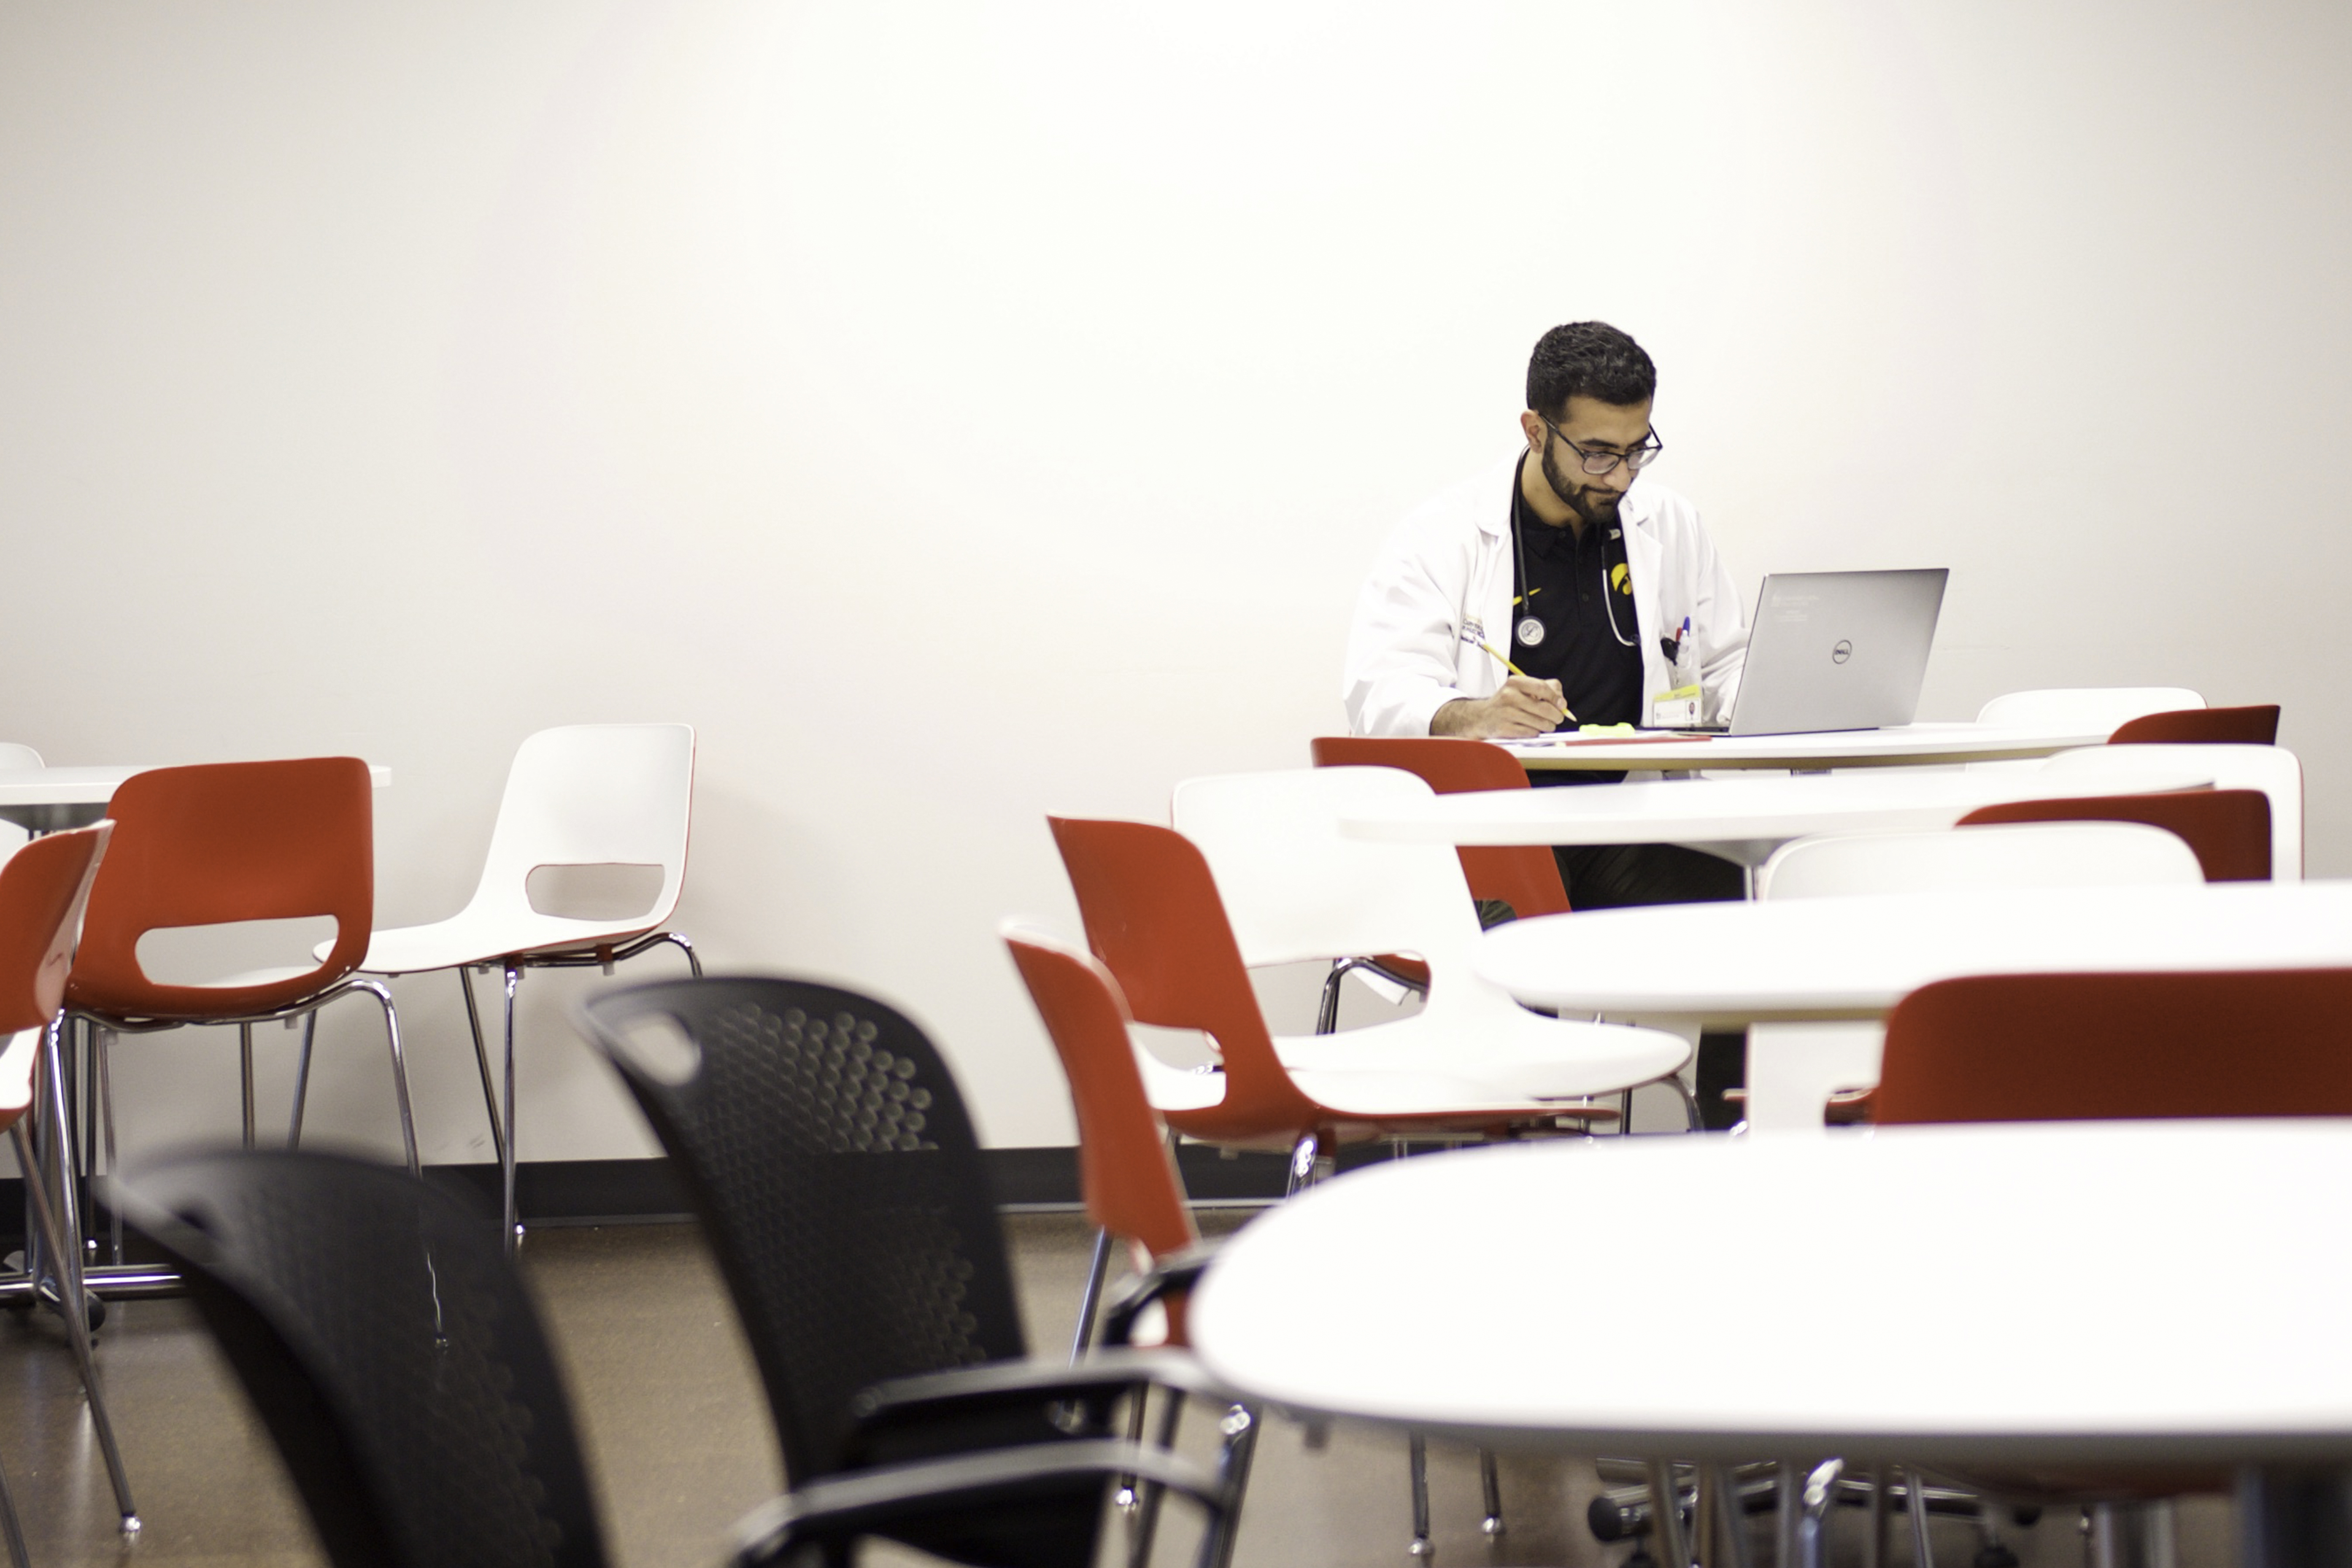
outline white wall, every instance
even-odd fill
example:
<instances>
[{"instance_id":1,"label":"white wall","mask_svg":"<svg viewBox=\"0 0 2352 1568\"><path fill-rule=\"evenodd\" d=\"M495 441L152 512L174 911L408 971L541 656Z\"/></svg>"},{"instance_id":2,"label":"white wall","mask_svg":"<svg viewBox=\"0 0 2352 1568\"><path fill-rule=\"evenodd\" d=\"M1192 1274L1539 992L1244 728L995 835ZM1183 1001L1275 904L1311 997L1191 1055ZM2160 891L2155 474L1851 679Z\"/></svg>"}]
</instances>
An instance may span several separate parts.
<instances>
[{"instance_id":1,"label":"white wall","mask_svg":"<svg viewBox=\"0 0 2352 1568\"><path fill-rule=\"evenodd\" d=\"M2279 699L2310 774L2313 869L2352 871L2352 774L2329 645L2352 575L2341 453L2352 408L2350 14L2338 5L1714 3L1480 6L783 4L419 0L395 6L14 2L0 11L0 527L12 582L0 731L65 763L358 752L395 770L380 800L380 918L404 923L452 911L472 884L508 755L532 729L587 719L687 718L703 736L694 868L680 921L716 963L839 976L898 999L947 1043L994 1143L1059 1142L1070 1128L1047 1048L991 931L1011 911L1076 922L1041 817L1049 809L1157 816L1180 776L1303 763L1306 738L1337 725L1337 658L1354 584L1388 523L1415 499L1508 447L1528 346L1555 321L1598 315L1633 331L1662 364L1660 479L1697 499L1748 590L1766 569L1945 563L1955 573L1925 712L1948 718L2028 684L2186 683L2219 702ZM528 981L525 1157L595 1157L648 1147L551 1005L571 981ZM227 1046L134 1042L119 1070L138 1139L232 1124ZM404 982L430 1156L487 1152L452 986ZM327 1129L388 1148L383 1071L362 1008L328 1028Z\"/></svg>"}]
</instances>

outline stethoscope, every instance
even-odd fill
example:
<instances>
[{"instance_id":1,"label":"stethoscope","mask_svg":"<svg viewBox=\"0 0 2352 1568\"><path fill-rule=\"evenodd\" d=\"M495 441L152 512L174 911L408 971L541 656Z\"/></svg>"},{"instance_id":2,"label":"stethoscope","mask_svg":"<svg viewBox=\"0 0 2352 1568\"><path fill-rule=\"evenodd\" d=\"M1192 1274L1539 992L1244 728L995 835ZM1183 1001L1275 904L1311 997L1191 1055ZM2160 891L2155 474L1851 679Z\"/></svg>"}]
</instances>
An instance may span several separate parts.
<instances>
[{"instance_id":1,"label":"stethoscope","mask_svg":"<svg viewBox=\"0 0 2352 1568\"><path fill-rule=\"evenodd\" d=\"M1549 632L1544 621L1533 612L1528 597L1531 584L1527 567L1523 536L1514 507L1512 531L1517 571L1517 582L1522 590L1522 604L1528 604L1528 613L1515 625L1514 635L1517 643L1529 648L1541 645ZM1635 646L1635 639L1625 635L1615 621L1613 601L1616 596L1609 571L1605 541L1602 563L1604 609L1612 633L1620 646L1630 648ZM1626 560L1620 525L1611 535L1618 542L1621 568L1630 573L1630 563Z\"/></svg>"}]
</instances>

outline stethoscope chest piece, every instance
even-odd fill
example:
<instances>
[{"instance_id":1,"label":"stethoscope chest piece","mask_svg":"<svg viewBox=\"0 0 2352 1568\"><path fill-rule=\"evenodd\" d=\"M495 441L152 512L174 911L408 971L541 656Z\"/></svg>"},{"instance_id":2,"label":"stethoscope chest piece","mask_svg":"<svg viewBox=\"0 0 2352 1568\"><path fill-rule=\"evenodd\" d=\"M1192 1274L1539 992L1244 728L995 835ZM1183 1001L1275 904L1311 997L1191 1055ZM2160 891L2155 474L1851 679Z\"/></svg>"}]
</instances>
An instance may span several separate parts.
<instances>
[{"instance_id":1,"label":"stethoscope chest piece","mask_svg":"<svg viewBox=\"0 0 2352 1568\"><path fill-rule=\"evenodd\" d=\"M1528 647L1537 647L1544 641L1547 629L1540 619L1529 615L1517 623L1515 634L1517 642Z\"/></svg>"}]
</instances>

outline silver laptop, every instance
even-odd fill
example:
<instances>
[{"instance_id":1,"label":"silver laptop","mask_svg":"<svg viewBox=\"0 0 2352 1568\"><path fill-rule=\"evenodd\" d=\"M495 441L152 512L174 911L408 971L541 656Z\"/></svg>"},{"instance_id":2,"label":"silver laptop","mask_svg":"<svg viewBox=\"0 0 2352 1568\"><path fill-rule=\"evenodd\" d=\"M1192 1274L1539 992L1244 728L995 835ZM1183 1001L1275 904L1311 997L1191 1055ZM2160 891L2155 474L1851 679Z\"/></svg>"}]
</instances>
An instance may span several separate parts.
<instances>
[{"instance_id":1,"label":"silver laptop","mask_svg":"<svg viewBox=\"0 0 2352 1568\"><path fill-rule=\"evenodd\" d=\"M1949 571L1928 569L1774 574L1764 579L1728 732L1737 735L1871 729L1908 724L1914 719Z\"/></svg>"}]
</instances>

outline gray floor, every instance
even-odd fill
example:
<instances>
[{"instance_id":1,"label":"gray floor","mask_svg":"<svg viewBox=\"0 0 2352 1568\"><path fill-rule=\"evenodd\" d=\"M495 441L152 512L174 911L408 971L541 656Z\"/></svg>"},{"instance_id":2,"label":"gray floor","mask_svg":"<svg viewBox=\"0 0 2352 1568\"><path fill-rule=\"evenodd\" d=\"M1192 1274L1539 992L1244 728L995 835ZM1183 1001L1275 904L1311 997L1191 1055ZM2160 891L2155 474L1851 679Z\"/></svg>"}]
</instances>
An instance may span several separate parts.
<instances>
[{"instance_id":1,"label":"gray floor","mask_svg":"<svg viewBox=\"0 0 2352 1568\"><path fill-rule=\"evenodd\" d=\"M539 1231L526 1250L530 1272L571 1377L616 1562L627 1568L713 1564L725 1560L732 1521L778 1487L781 1469L745 1347L696 1232L677 1226ZM99 1352L146 1527L136 1548L123 1551L60 1331L47 1315L0 1314L0 1449L38 1563L312 1563L321 1561L273 1452L184 1301L120 1302ZM1316 1451L1297 1428L1274 1420L1265 1431L1236 1559L1241 1568L1356 1563L1403 1565L1408 1521L1403 1442L1391 1434L1340 1427ZM1491 1550L1480 1534L1476 1468L1467 1451L1432 1451L1437 1563L1454 1568L1622 1564L1627 1549L1599 1547L1582 1527L1583 1508L1598 1484L1589 1463L1544 1456L1508 1456L1502 1469L1508 1533ZM1076 1215L1016 1215L1009 1221L1032 1340L1042 1352L1067 1346L1088 1238ZM2219 1502L2185 1505L2180 1524L2182 1568L2221 1568L2231 1560L2229 1509ZM2073 1517L2052 1513L2035 1530L2011 1532L2027 1568L2079 1568L2084 1552ZM1938 1524L1936 1554L1949 1568L1969 1568L1976 1542L1965 1524ZM1842 1523L1839 1557L1859 1562L1861 1519ZM1188 1532L1180 1525L1166 1537L1158 1562L1181 1563ZM1195 1442L1208 1439L1207 1414L1189 1423ZM1907 1568L1909 1554L1899 1543L1889 1568ZM877 1563L913 1554L868 1552Z\"/></svg>"}]
</instances>

